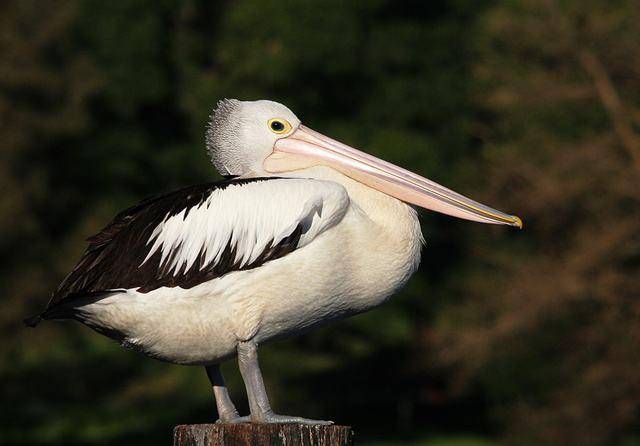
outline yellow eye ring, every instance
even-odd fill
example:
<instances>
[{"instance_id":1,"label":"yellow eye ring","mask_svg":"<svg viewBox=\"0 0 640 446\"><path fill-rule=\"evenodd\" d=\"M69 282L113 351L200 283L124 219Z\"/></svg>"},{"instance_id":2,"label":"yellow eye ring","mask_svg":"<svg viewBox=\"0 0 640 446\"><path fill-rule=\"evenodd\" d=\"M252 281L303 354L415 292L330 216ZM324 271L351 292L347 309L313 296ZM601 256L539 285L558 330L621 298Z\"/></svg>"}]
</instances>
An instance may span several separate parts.
<instances>
[{"instance_id":1,"label":"yellow eye ring","mask_svg":"<svg viewBox=\"0 0 640 446\"><path fill-rule=\"evenodd\" d=\"M277 134L281 134L288 133L292 128L291 124L287 120L279 118L273 118L268 121L268 126L271 131Z\"/></svg>"}]
</instances>

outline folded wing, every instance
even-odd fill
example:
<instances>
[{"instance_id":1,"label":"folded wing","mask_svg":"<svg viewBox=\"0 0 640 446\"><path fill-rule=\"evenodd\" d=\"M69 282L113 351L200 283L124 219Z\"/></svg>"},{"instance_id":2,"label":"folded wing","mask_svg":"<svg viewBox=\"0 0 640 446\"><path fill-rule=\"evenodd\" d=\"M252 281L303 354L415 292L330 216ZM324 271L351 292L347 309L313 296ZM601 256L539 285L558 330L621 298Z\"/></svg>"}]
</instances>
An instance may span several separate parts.
<instances>
[{"instance_id":1,"label":"folded wing","mask_svg":"<svg viewBox=\"0 0 640 446\"><path fill-rule=\"evenodd\" d=\"M316 180L285 178L255 178L251 179L235 179L190 187L149 199L122 212L102 231L88 240L89 246L80 261L55 292L49 304L50 308L71 299L121 289L135 289L144 293L162 287L176 287L189 288L234 271L256 268L267 262L280 258L310 243L320 234L340 222L349 207L349 198L344 188L336 183Z\"/></svg>"}]
</instances>

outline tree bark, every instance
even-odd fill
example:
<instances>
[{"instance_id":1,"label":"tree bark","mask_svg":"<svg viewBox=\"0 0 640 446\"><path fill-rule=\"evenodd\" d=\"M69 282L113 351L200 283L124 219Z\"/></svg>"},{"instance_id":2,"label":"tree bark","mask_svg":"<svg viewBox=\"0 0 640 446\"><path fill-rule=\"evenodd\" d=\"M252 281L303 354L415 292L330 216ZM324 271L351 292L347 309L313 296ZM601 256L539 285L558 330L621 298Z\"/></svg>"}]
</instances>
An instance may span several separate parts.
<instances>
[{"instance_id":1,"label":"tree bark","mask_svg":"<svg viewBox=\"0 0 640 446\"><path fill-rule=\"evenodd\" d=\"M205 424L183 425L175 426L173 446L281 446L353 446L353 430L347 426L315 426L292 424L264 424L244 423L242 424Z\"/></svg>"}]
</instances>

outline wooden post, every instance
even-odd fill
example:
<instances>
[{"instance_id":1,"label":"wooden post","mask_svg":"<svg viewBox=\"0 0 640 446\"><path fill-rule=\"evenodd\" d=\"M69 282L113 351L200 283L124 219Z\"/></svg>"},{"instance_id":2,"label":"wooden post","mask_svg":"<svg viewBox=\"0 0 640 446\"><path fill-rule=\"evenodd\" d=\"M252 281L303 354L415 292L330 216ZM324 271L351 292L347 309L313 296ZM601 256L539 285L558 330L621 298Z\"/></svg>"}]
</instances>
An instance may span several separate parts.
<instances>
[{"instance_id":1,"label":"wooden post","mask_svg":"<svg viewBox=\"0 0 640 446\"><path fill-rule=\"evenodd\" d=\"M174 428L173 446L353 446L353 432L350 427L333 425L327 426L314 425L314 426L294 424L262 424L245 423L241 424L207 424L179 425Z\"/></svg>"}]
</instances>

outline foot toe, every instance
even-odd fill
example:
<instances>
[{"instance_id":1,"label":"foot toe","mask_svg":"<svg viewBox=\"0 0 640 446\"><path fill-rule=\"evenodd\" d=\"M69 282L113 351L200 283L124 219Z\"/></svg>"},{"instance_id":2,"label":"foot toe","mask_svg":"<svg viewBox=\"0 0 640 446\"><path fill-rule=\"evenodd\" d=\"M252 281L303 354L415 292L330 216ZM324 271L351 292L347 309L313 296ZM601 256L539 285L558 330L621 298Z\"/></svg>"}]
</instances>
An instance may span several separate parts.
<instances>
[{"instance_id":1,"label":"foot toe","mask_svg":"<svg viewBox=\"0 0 640 446\"><path fill-rule=\"evenodd\" d=\"M261 423L273 423L294 424L317 425L330 425L334 423L331 421L308 419L306 418L271 413L270 414L266 414L259 419L254 421Z\"/></svg>"},{"instance_id":2,"label":"foot toe","mask_svg":"<svg viewBox=\"0 0 640 446\"><path fill-rule=\"evenodd\" d=\"M249 423L252 421L250 416L236 416L234 417L225 417L221 418L216 421L217 424L232 424Z\"/></svg>"}]
</instances>

